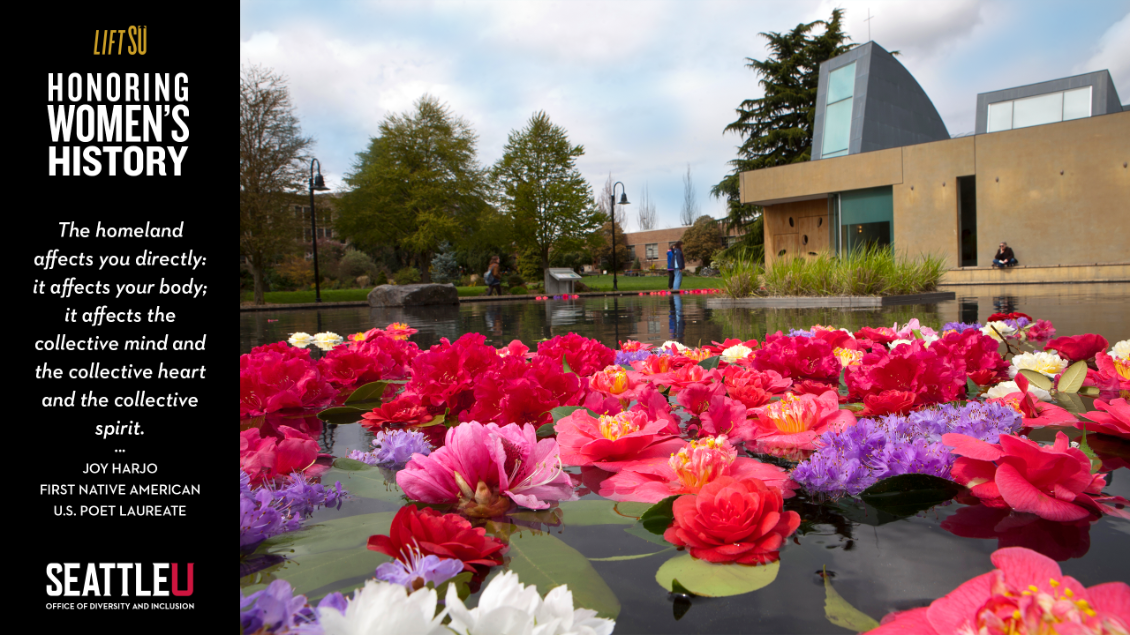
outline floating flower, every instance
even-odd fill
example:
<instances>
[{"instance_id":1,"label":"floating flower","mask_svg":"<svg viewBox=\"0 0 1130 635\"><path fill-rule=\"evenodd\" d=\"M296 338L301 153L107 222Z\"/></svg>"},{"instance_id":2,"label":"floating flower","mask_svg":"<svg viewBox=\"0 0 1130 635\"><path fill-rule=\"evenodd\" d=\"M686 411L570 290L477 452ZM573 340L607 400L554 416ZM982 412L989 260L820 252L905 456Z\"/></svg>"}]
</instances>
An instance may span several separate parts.
<instances>
[{"instance_id":1,"label":"floating flower","mask_svg":"<svg viewBox=\"0 0 1130 635\"><path fill-rule=\"evenodd\" d=\"M615 625L614 620L596 617L596 612L588 609L574 609L572 593L565 584L549 590L543 601L535 585L521 585L517 573L506 571L495 577L482 593L475 608L467 609L453 587L449 587L445 604L451 616L450 629L462 635L611 635Z\"/></svg>"},{"instance_id":2,"label":"floating flower","mask_svg":"<svg viewBox=\"0 0 1130 635\"><path fill-rule=\"evenodd\" d=\"M729 363L734 363L749 356L754 350L742 344L731 346L722 351L722 361Z\"/></svg>"},{"instance_id":3,"label":"floating flower","mask_svg":"<svg viewBox=\"0 0 1130 635\"><path fill-rule=\"evenodd\" d=\"M398 397L375 408L371 411L363 414L360 423L370 430L376 430L386 425L407 427L408 426L418 426L430 422L434 417L425 407L421 405L418 396L407 394Z\"/></svg>"},{"instance_id":4,"label":"floating flower","mask_svg":"<svg viewBox=\"0 0 1130 635\"><path fill-rule=\"evenodd\" d=\"M978 323L973 323L969 324L960 322L947 322L942 327L942 333L943 337L950 332L961 333L968 330L980 330L983 326Z\"/></svg>"},{"instance_id":5,"label":"floating flower","mask_svg":"<svg viewBox=\"0 0 1130 635\"><path fill-rule=\"evenodd\" d=\"M317 627L315 612L308 606L305 595L294 595L291 586L286 580L273 580L267 587L246 597L240 592L240 623L241 633L250 634L266 633L275 634L322 633Z\"/></svg>"},{"instance_id":6,"label":"floating flower","mask_svg":"<svg viewBox=\"0 0 1130 635\"><path fill-rule=\"evenodd\" d=\"M966 329L960 332L946 333L941 339L948 349L950 357L964 359L966 376L979 386L987 386L1005 379L1009 364L999 353L999 345L997 341L981 333L979 329Z\"/></svg>"},{"instance_id":7,"label":"floating flower","mask_svg":"<svg viewBox=\"0 0 1130 635\"><path fill-rule=\"evenodd\" d=\"M465 567L460 560L451 558L443 559L435 555L424 555L417 549L408 546L407 553L391 562L381 564L376 568L375 575L376 579L403 586L412 591L425 587L430 583L435 588L462 572Z\"/></svg>"},{"instance_id":8,"label":"floating flower","mask_svg":"<svg viewBox=\"0 0 1130 635\"><path fill-rule=\"evenodd\" d=\"M994 552L990 558L996 569L971 579L929 606L893 614L884 618L880 627L869 632L873 635L892 635L896 633L919 633L925 635L945 635L961 633L1005 633L1021 635L1034 635L1048 633L1126 633L1130 624L1130 586L1122 582L1112 582L1085 588L1074 578L1064 575L1054 560L1023 547L1008 547Z\"/></svg>"},{"instance_id":9,"label":"floating flower","mask_svg":"<svg viewBox=\"0 0 1130 635\"><path fill-rule=\"evenodd\" d=\"M737 365L729 365L722 372L725 389L729 397L742 403L748 409L756 408L768 404L773 394L781 394L791 386L791 380L782 377L775 371L760 371L748 369Z\"/></svg>"},{"instance_id":10,"label":"floating flower","mask_svg":"<svg viewBox=\"0 0 1130 635\"><path fill-rule=\"evenodd\" d=\"M779 560L779 551L785 539L799 528L800 518L796 511L783 511L783 501L780 491L755 478L736 479L726 476L721 476L702 487L697 495L684 495L675 500L673 507L674 521L664 534L664 539L677 546L686 548L692 557L716 563L765 564Z\"/></svg>"},{"instance_id":11,"label":"floating flower","mask_svg":"<svg viewBox=\"0 0 1130 635\"><path fill-rule=\"evenodd\" d=\"M384 332L395 340L406 340L412 335L418 332L418 330L410 327L407 324L396 322L388 325Z\"/></svg>"},{"instance_id":12,"label":"floating flower","mask_svg":"<svg viewBox=\"0 0 1130 635\"><path fill-rule=\"evenodd\" d=\"M620 366L631 366L633 363L645 360L653 356L651 352L647 350L641 350L629 352L619 351L615 354L614 364Z\"/></svg>"},{"instance_id":13,"label":"floating flower","mask_svg":"<svg viewBox=\"0 0 1130 635\"><path fill-rule=\"evenodd\" d=\"M755 410L757 418L751 438L764 445L785 446L801 449L815 449L814 441L827 431L837 432L855 424L855 417L848 410L840 410L836 393L830 390L819 396L810 394L796 395L789 392L779 401Z\"/></svg>"},{"instance_id":14,"label":"floating flower","mask_svg":"<svg viewBox=\"0 0 1130 635\"><path fill-rule=\"evenodd\" d=\"M443 635L450 632L443 624L448 608L436 613L437 593L434 589L424 588L409 593L404 586L381 581L368 580L362 588L356 590L343 611L328 607L319 607L319 622L326 635L398 635L409 633L421 635Z\"/></svg>"},{"instance_id":15,"label":"floating flower","mask_svg":"<svg viewBox=\"0 0 1130 635\"><path fill-rule=\"evenodd\" d=\"M384 553L408 565L412 555L425 556L434 556L444 559L453 559L461 563L460 570L472 572L480 582L492 567L501 565L506 546L491 536L486 535L484 527L474 528L468 520L456 514L443 514L431 508L418 509L412 505L406 505L399 510L393 520L388 535L373 535L368 538L368 549Z\"/></svg>"},{"instance_id":16,"label":"floating flower","mask_svg":"<svg viewBox=\"0 0 1130 635\"><path fill-rule=\"evenodd\" d=\"M433 448L422 432L415 430L398 430L386 431L382 430L376 433L375 438L371 441L374 450L367 452L352 450L348 458L364 462L369 465L380 465L394 469L401 469L411 458L415 454L420 454L426 456L431 453Z\"/></svg>"},{"instance_id":17,"label":"floating flower","mask_svg":"<svg viewBox=\"0 0 1130 635\"><path fill-rule=\"evenodd\" d=\"M738 455L736 449L723 434L716 437L702 437L687 444L667 459L658 458L635 461L624 465L622 470L604 480L598 492L601 496L615 500L655 503L673 495L698 493L703 486L722 476L737 478L755 478L781 491L783 497L791 497L793 486L784 470L776 466Z\"/></svg>"},{"instance_id":18,"label":"floating flower","mask_svg":"<svg viewBox=\"0 0 1130 635\"><path fill-rule=\"evenodd\" d=\"M276 345L256 347L250 353L240 356L240 418L253 417L285 409L321 407L330 403L336 394L332 385L322 376L306 350L289 347L280 342Z\"/></svg>"},{"instance_id":19,"label":"floating flower","mask_svg":"<svg viewBox=\"0 0 1130 635\"><path fill-rule=\"evenodd\" d=\"M913 407L953 401L964 394L966 386L965 363L963 356L953 354L949 345L939 341L927 348L920 339L909 344L900 346L888 352L879 347L874 347L871 352L864 356L859 366L849 367L845 370L845 381L853 398L866 404L868 396L879 396L889 391L914 394ZM900 403L905 401L901 396L894 401ZM867 414L878 414L874 409Z\"/></svg>"},{"instance_id":20,"label":"floating flower","mask_svg":"<svg viewBox=\"0 0 1130 635\"><path fill-rule=\"evenodd\" d=\"M908 473L927 474L949 479L954 457L942 441L942 435L957 432L991 443L997 442L1001 433L1019 433L1022 417L1006 405L969 402L963 408L947 404L923 409L905 416L895 415L863 419L839 432L826 432L817 442L818 450L793 470L790 477L810 491L836 496L843 494L856 495L885 478Z\"/></svg>"},{"instance_id":21,"label":"floating flower","mask_svg":"<svg viewBox=\"0 0 1130 635\"><path fill-rule=\"evenodd\" d=\"M1105 351L1108 345L1108 341L1100 335L1094 334L1083 334L1075 336L1059 337L1048 342L1044 348L1055 350L1063 356L1073 361L1087 360L1094 357L1096 353Z\"/></svg>"},{"instance_id":22,"label":"floating flower","mask_svg":"<svg viewBox=\"0 0 1130 635\"><path fill-rule=\"evenodd\" d=\"M309 334L305 332L295 332L288 339L289 343L296 346L303 347L307 346L314 342L314 338Z\"/></svg>"},{"instance_id":23,"label":"floating flower","mask_svg":"<svg viewBox=\"0 0 1130 635\"><path fill-rule=\"evenodd\" d=\"M1130 339L1117 342L1112 348L1108 354L1112 357L1124 360L1130 360Z\"/></svg>"},{"instance_id":24,"label":"floating flower","mask_svg":"<svg viewBox=\"0 0 1130 635\"><path fill-rule=\"evenodd\" d=\"M319 332L313 336L313 341L316 343L322 343L335 344L340 343L344 340L339 334L327 331L325 332Z\"/></svg>"},{"instance_id":25,"label":"floating flower","mask_svg":"<svg viewBox=\"0 0 1130 635\"><path fill-rule=\"evenodd\" d=\"M1002 321L990 321L980 330L983 334L999 342L1003 342L1006 338L1016 333L1016 328Z\"/></svg>"},{"instance_id":26,"label":"floating flower","mask_svg":"<svg viewBox=\"0 0 1130 635\"><path fill-rule=\"evenodd\" d=\"M258 483L305 470L313 465L318 455L318 445L316 441L304 434L287 426L278 426L284 437L281 441L274 437L261 438L259 429L251 428L240 433L240 469L249 475L252 483Z\"/></svg>"},{"instance_id":27,"label":"floating flower","mask_svg":"<svg viewBox=\"0 0 1130 635\"><path fill-rule=\"evenodd\" d=\"M635 372L630 373L620 365L609 365L599 372L593 374L588 381L590 389L620 400L621 404L626 408L629 402L637 398L639 394L647 385L639 380L639 376Z\"/></svg>"},{"instance_id":28,"label":"floating flower","mask_svg":"<svg viewBox=\"0 0 1130 635\"><path fill-rule=\"evenodd\" d=\"M663 343L659 348L664 349L678 353L685 351L688 347L677 341L672 340L668 340Z\"/></svg>"},{"instance_id":29,"label":"floating flower","mask_svg":"<svg viewBox=\"0 0 1130 635\"><path fill-rule=\"evenodd\" d=\"M1087 432L1096 432L1120 437L1124 439L1130 439L1130 402L1123 398L1113 399L1108 403L1100 399L1094 400L1094 405L1097 411L1085 412L1082 416L1093 422L1086 425ZM1080 428L1084 427L1082 422L1076 422L1075 427Z\"/></svg>"},{"instance_id":30,"label":"floating flower","mask_svg":"<svg viewBox=\"0 0 1130 635\"><path fill-rule=\"evenodd\" d=\"M628 340L620 344L620 352L631 353L650 350L653 345L646 343L632 340Z\"/></svg>"},{"instance_id":31,"label":"floating flower","mask_svg":"<svg viewBox=\"0 0 1130 635\"><path fill-rule=\"evenodd\" d=\"M1016 381L1006 381L995 385L988 390L984 395L988 398L994 398L998 399L1006 397L1011 394L1021 392ZM1027 391L1042 401L1050 402L1052 399L1050 392L1028 383Z\"/></svg>"},{"instance_id":32,"label":"floating flower","mask_svg":"<svg viewBox=\"0 0 1130 635\"><path fill-rule=\"evenodd\" d=\"M668 456L685 443L667 432L669 421L664 419L650 420L646 412L635 410L594 418L584 409L579 409L559 420L555 425L562 462L567 465L582 466L595 466L608 471L618 471L621 462Z\"/></svg>"},{"instance_id":33,"label":"floating flower","mask_svg":"<svg viewBox=\"0 0 1130 635\"><path fill-rule=\"evenodd\" d=\"M628 364L642 375L642 379L649 381L653 381L658 378L651 376L665 376L674 371L672 363L672 356L668 355L648 355L650 356L637 360L632 361Z\"/></svg>"},{"instance_id":34,"label":"floating flower","mask_svg":"<svg viewBox=\"0 0 1130 635\"><path fill-rule=\"evenodd\" d=\"M1068 361L1055 354L1042 352L1023 353L1013 356L1008 372L1011 379L1022 369L1033 370L1051 378L1063 372L1069 365Z\"/></svg>"},{"instance_id":35,"label":"floating flower","mask_svg":"<svg viewBox=\"0 0 1130 635\"><path fill-rule=\"evenodd\" d=\"M510 507L510 502L532 509L546 509L552 501L574 499L571 481L563 471L557 440L550 438L537 440L534 426L510 424L501 427L493 423L468 422L448 429L444 446L427 456L415 455L397 475L397 483L409 498L429 504L456 504L466 515L489 518L502 514Z\"/></svg>"},{"instance_id":36,"label":"floating flower","mask_svg":"<svg viewBox=\"0 0 1130 635\"><path fill-rule=\"evenodd\" d=\"M1029 342L1045 342L1055 337L1056 329L1050 321L1042 319L1038 319L1026 329L1025 336Z\"/></svg>"},{"instance_id":37,"label":"floating flower","mask_svg":"<svg viewBox=\"0 0 1130 635\"><path fill-rule=\"evenodd\" d=\"M1018 373L1015 378L1017 390L1002 397L990 397L987 402L1006 404L1022 414L1024 418L1024 426L1031 428L1042 427L1050 425L1074 425L1076 418L1060 406L1039 401L1033 392L1030 392L1031 386L1027 379L1022 373Z\"/></svg>"},{"instance_id":38,"label":"floating flower","mask_svg":"<svg viewBox=\"0 0 1130 635\"><path fill-rule=\"evenodd\" d=\"M549 340L539 343L537 355L551 358L559 363L567 362L571 370L581 377L588 377L600 370L614 363L615 357L615 352L602 344L597 340L586 338L575 333L570 333L562 336L557 336Z\"/></svg>"},{"instance_id":39,"label":"floating flower","mask_svg":"<svg viewBox=\"0 0 1130 635\"><path fill-rule=\"evenodd\" d=\"M1092 512L1107 513L1130 517L1128 513L1100 503L1107 500L1119 502L1117 498L1100 497L1102 488L1106 483L1104 474L1092 475L1089 460L1080 450L1070 447L1067 435L1058 431L1054 446L1046 447L1028 439L1011 435L1001 435L998 444L992 444L961 434L945 434L942 442L953 448L952 453L958 455L951 472L955 481L968 487L986 505L1032 513L1049 520L1072 521L1088 517Z\"/></svg>"},{"instance_id":40,"label":"floating flower","mask_svg":"<svg viewBox=\"0 0 1130 635\"><path fill-rule=\"evenodd\" d=\"M755 369L764 371L771 370L796 382L809 379L833 386L838 385L841 366L830 344L820 338L786 337L779 333L767 336L760 350L755 351L752 365Z\"/></svg>"},{"instance_id":41,"label":"floating flower","mask_svg":"<svg viewBox=\"0 0 1130 635\"><path fill-rule=\"evenodd\" d=\"M1130 397L1130 360L1123 357L1118 357L1100 352L1096 354L1095 361L1097 368L1097 379L1112 390L1116 389L1122 391L1124 397Z\"/></svg>"},{"instance_id":42,"label":"floating flower","mask_svg":"<svg viewBox=\"0 0 1130 635\"><path fill-rule=\"evenodd\" d=\"M843 367L854 366L858 366L860 363L864 355L864 351L854 350L842 348L836 348L832 351Z\"/></svg>"}]
</instances>

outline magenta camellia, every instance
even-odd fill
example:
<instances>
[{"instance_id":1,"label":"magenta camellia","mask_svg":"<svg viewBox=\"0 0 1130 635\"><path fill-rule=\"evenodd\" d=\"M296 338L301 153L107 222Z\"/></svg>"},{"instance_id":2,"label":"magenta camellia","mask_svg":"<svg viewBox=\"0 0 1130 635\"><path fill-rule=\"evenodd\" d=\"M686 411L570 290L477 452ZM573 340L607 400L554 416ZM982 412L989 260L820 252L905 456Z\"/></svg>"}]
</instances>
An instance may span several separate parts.
<instances>
[{"instance_id":1,"label":"magenta camellia","mask_svg":"<svg viewBox=\"0 0 1130 635\"><path fill-rule=\"evenodd\" d=\"M781 400L754 410L757 419L751 433L752 440L764 445L809 450L815 449L815 440L827 431L838 432L856 423L851 411L839 409L838 398L834 391L828 391L820 395L787 393Z\"/></svg>"},{"instance_id":2,"label":"magenta camellia","mask_svg":"<svg viewBox=\"0 0 1130 635\"><path fill-rule=\"evenodd\" d=\"M783 510L783 501L780 491L755 478L736 479L728 476L721 476L702 487L697 495L684 495L675 500L673 507L674 521L664 534L664 539L677 546L686 548L692 557L716 563L765 564L779 560L779 550L787 537L796 531L800 523L800 517L796 512Z\"/></svg>"},{"instance_id":3,"label":"magenta camellia","mask_svg":"<svg viewBox=\"0 0 1130 635\"><path fill-rule=\"evenodd\" d=\"M841 366L839 360L834 353L834 347L825 340L814 337L788 337L779 332L766 337L761 349L754 352L752 367L762 371L774 371L783 377L791 378L795 382L809 379L833 386L837 384Z\"/></svg>"},{"instance_id":4,"label":"magenta camellia","mask_svg":"<svg viewBox=\"0 0 1130 635\"><path fill-rule=\"evenodd\" d=\"M1099 334L1083 334L1082 335L1061 337L1050 340L1044 348L1055 350L1062 356L1074 361L1086 360L1094 357L1097 353L1106 351L1109 342Z\"/></svg>"},{"instance_id":5,"label":"magenta camellia","mask_svg":"<svg viewBox=\"0 0 1130 635\"><path fill-rule=\"evenodd\" d=\"M256 347L247 354L240 356L240 417L255 417L284 409L320 407L330 404L337 392L322 376L309 356L309 351L288 346L284 341L275 344Z\"/></svg>"},{"instance_id":6,"label":"magenta camellia","mask_svg":"<svg viewBox=\"0 0 1130 635\"><path fill-rule=\"evenodd\" d=\"M1122 582L1110 582L1086 588L1072 577L1063 575L1059 565L1052 559L1022 547L1008 547L994 552L991 557L995 570L973 578L929 606L893 614L884 618L880 627L871 631L872 635L914 634L919 635L943 635L973 633L1032 635L1057 633L1104 634L1126 633L1130 624L1130 586Z\"/></svg>"},{"instance_id":7,"label":"magenta camellia","mask_svg":"<svg viewBox=\"0 0 1130 635\"><path fill-rule=\"evenodd\" d=\"M278 426L278 430L285 437L281 440L272 436L262 437L258 428L251 428L240 433L240 469L251 477L251 483L256 484L296 472L300 472L312 466L318 457L318 443L308 436L288 426Z\"/></svg>"},{"instance_id":8,"label":"magenta camellia","mask_svg":"<svg viewBox=\"0 0 1130 635\"><path fill-rule=\"evenodd\" d=\"M1123 438L1130 439L1130 403L1127 399L1119 398L1107 403L1100 399L1096 399L1094 403L1097 411L1084 413L1083 416L1093 422L1086 425L1086 429L1091 432L1097 432ZM1083 423L1076 421L1075 426L1083 429Z\"/></svg>"},{"instance_id":9,"label":"magenta camellia","mask_svg":"<svg viewBox=\"0 0 1130 635\"><path fill-rule=\"evenodd\" d=\"M403 470L396 475L397 484L410 499L430 504L455 504L463 514L478 517L493 517L506 512L512 503L531 509L549 508L549 501L571 500L575 498L569 475L563 472L558 444L554 438L537 440L534 426L510 424L501 427L493 423L467 422L447 430L444 446L427 456L414 455Z\"/></svg>"}]
</instances>

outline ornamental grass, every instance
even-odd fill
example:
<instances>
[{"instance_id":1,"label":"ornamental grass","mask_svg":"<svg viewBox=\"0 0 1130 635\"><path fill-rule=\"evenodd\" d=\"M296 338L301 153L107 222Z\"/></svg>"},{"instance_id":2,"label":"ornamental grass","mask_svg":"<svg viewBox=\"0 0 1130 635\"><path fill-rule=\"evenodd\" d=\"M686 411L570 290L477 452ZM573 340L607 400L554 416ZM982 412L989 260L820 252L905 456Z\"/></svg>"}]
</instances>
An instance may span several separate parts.
<instances>
[{"instance_id":1,"label":"ornamental grass","mask_svg":"<svg viewBox=\"0 0 1130 635\"><path fill-rule=\"evenodd\" d=\"M721 287L730 297L771 296L873 296L914 294L935 290L945 270L945 263L942 258L929 254L913 258L896 254L890 246L869 246L838 256L823 252L814 257L780 258L762 269L752 261L731 261L721 271Z\"/></svg>"}]
</instances>

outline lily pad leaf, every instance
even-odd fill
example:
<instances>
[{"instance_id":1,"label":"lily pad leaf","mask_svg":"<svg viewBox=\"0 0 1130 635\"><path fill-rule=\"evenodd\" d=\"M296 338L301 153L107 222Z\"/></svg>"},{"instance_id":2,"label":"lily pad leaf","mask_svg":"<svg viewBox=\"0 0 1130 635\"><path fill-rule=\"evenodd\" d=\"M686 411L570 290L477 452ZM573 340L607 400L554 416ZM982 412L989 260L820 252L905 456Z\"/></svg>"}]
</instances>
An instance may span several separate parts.
<instances>
[{"instance_id":1,"label":"lily pad leaf","mask_svg":"<svg viewBox=\"0 0 1130 635\"><path fill-rule=\"evenodd\" d=\"M654 534L647 530L637 523L629 526L625 528L625 533L636 537L651 543L664 546L669 545L661 536Z\"/></svg>"},{"instance_id":2,"label":"lily pad leaf","mask_svg":"<svg viewBox=\"0 0 1130 635\"><path fill-rule=\"evenodd\" d=\"M390 386L389 382L381 381L377 381L362 385L353 391L343 404L359 407L363 404L375 403L379 405L383 396Z\"/></svg>"},{"instance_id":3,"label":"lily pad leaf","mask_svg":"<svg viewBox=\"0 0 1130 635\"><path fill-rule=\"evenodd\" d=\"M597 558L589 558L590 561L595 562L623 561L640 559L675 550L673 546L659 551L643 554Z\"/></svg>"},{"instance_id":4,"label":"lily pad leaf","mask_svg":"<svg viewBox=\"0 0 1130 635\"><path fill-rule=\"evenodd\" d=\"M673 503L679 496L670 496L652 506L640 516L640 521L644 528L654 534L662 535L674 520L673 511Z\"/></svg>"},{"instance_id":5,"label":"lily pad leaf","mask_svg":"<svg viewBox=\"0 0 1130 635\"><path fill-rule=\"evenodd\" d=\"M1020 371L1029 381L1033 385L1043 390L1051 390L1053 386L1052 380L1045 375L1037 371L1029 369L1020 369Z\"/></svg>"},{"instance_id":6,"label":"lily pad leaf","mask_svg":"<svg viewBox=\"0 0 1130 635\"><path fill-rule=\"evenodd\" d=\"M656 581L669 592L673 591L675 581L692 594L707 597L724 597L745 594L768 586L776 579L779 569L779 560L763 565L745 565L733 563L723 564L711 563L694 558L687 553L675 557L662 564L656 574Z\"/></svg>"},{"instance_id":7,"label":"lily pad leaf","mask_svg":"<svg viewBox=\"0 0 1130 635\"><path fill-rule=\"evenodd\" d=\"M559 504L562 512L562 519L566 526L574 527L581 526L606 525L630 525L636 522L637 516L621 511L617 511L617 502L601 498L600 500L588 500L564 501Z\"/></svg>"},{"instance_id":8,"label":"lily pad leaf","mask_svg":"<svg viewBox=\"0 0 1130 635\"><path fill-rule=\"evenodd\" d=\"M566 584L573 595L575 608L584 608L595 610L600 617L616 618L621 610L619 600L584 555L551 534L543 533L534 535L511 535L509 554L510 560L509 569L517 573L523 584L535 584L540 595L545 596L552 588Z\"/></svg>"},{"instance_id":9,"label":"lily pad leaf","mask_svg":"<svg viewBox=\"0 0 1130 635\"><path fill-rule=\"evenodd\" d=\"M699 366L705 369L717 369L721 360L721 356L712 356L698 362Z\"/></svg>"},{"instance_id":10,"label":"lily pad leaf","mask_svg":"<svg viewBox=\"0 0 1130 635\"><path fill-rule=\"evenodd\" d=\"M336 458L332 468L321 475L319 480L325 485L330 485L339 480L344 488L354 497L373 499L400 504L404 503L404 494L395 483L395 476L391 471L346 458Z\"/></svg>"},{"instance_id":11,"label":"lily pad leaf","mask_svg":"<svg viewBox=\"0 0 1130 635\"><path fill-rule=\"evenodd\" d=\"M936 476L921 474L903 474L884 479L863 491L860 497L865 503L880 511L903 517L912 515L951 499L966 488L956 483Z\"/></svg>"},{"instance_id":12,"label":"lily pad leaf","mask_svg":"<svg viewBox=\"0 0 1130 635\"><path fill-rule=\"evenodd\" d=\"M1077 361L1066 369L1061 376L1058 383L1058 391L1066 393L1077 393L1082 386L1087 373L1087 365L1085 361Z\"/></svg>"},{"instance_id":13,"label":"lily pad leaf","mask_svg":"<svg viewBox=\"0 0 1130 635\"><path fill-rule=\"evenodd\" d=\"M368 409L363 409L350 406L341 406L326 409L318 413L317 417L321 420L327 423L340 424L346 424L355 423L361 420L364 413L371 411Z\"/></svg>"},{"instance_id":14,"label":"lily pad leaf","mask_svg":"<svg viewBox=\"0 0 1130 635\"><path fill-rule=\"evenodd\" d=\"M829 576L824 575L825 599L825 615L829 622L836 625L858 633L862 633L879 627L879 623L868 615L860 611L847 602L831 585Z\"/></svg>"}]
</instances>

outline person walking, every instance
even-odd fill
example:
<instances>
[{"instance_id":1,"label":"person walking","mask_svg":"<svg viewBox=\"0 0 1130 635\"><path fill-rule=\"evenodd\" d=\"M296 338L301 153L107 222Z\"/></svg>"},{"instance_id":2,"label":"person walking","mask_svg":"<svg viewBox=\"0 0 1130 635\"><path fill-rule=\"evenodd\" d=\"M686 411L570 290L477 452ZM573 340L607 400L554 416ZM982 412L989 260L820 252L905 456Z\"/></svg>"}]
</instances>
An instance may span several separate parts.
<instances>
[{"instance_id":1,"label":"person walking","mask_svg":"<svg viewBox=\"0 0 1130 635\"><path fill-rule=\"evenodd\" d=\"M685 263L682 248L682 241L676 241L672 246L672 258L674 267L673 284L672 290L677 291L681 289L682 272L685 267Z\"/></svg>"},{"instance_id":2,"label":"person walking","mask_svg":"<svg viewBox=\"0 0 1130 635\"><path fill-rule=\"evenodd\" d=\"M666 253L667 260L668 280L668 288L670 291L673 287L675 278L674 259L674 244L672 243Z\"/></svg>"},{"instance_id":3,"label":"person walking","mask_svg":"<svg viewBox=\"0 0 1130 635\"><path fill-rule=\"evenodd\" d=\"M488 285L488 296L495 295L502 296L501 287L501 274L500 260L499 256L492 256L485 280Z\"/></svg>"}]
</instances>

